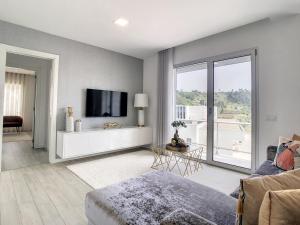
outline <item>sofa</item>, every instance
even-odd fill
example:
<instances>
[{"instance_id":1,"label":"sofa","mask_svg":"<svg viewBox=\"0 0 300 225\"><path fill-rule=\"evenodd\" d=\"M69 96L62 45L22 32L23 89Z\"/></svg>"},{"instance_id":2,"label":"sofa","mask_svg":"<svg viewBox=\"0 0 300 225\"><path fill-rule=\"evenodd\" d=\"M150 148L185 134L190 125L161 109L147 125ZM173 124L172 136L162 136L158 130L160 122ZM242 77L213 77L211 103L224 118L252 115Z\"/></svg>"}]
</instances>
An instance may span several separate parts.
<instances>
[{"instance_id":1,"label":"sofa","mask_svg":"<svg viewBox=\"0 0 300 225\"><path fill-rule=\"evenodd\" d=\"M85 210L89 225L166 225L197 225L235 225L237 196L229 196L210 188L173 174L161 171L154 171L129 180L87 193L85 205ZM271 164L276 154L276 146L271 146L267 148L268 159L254 173L258 175L276 174L282 171Z\"/></svg>"},{"instance_id":2,"label":"sofa","mask_svg":"<svg viewBox=\"0 0 300 225\"><path fill-rule=\"evenodd\" d=\"M7 128L14 127L16 128L17 132L19 132L21 127L22 127L23 123L23 118L19 116L3 116L3 128Z\"/></svg>"},{"instance_id":3,"label":"sofa","mask_svg":"<svg viewBox=\"0 0 300 225\"><path fill-rule=\"evenodd\" d=\"M277 150L277 146L268 146L267 151L267 160L263 162L257 170L252 174L248 177L257 177L267 175L274 175L283 172L283 170L282 170L277 167L273 165L273 163ZM237 199L239 195L239 185L230 195L235 198Z\"/></svg>"}]
</instances>

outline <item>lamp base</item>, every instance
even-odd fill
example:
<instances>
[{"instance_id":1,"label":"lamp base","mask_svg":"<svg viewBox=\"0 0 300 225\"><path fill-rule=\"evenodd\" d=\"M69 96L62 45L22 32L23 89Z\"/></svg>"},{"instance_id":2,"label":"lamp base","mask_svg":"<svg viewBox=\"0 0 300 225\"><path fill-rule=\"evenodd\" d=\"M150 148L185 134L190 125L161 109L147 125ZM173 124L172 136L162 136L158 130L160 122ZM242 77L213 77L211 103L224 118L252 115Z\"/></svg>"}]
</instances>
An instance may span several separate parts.
<instances>
[{"instance_id":1,"label":"lamp base","mask_svg":"<svg viewBox=\"0 0 300 225\"><path fill-rule=\"evenodd\" d=\"M144 109L139 109L138 112L138 126L140 127L144 127L145 126L144 121Z\"/></svg>"}]
</instances>

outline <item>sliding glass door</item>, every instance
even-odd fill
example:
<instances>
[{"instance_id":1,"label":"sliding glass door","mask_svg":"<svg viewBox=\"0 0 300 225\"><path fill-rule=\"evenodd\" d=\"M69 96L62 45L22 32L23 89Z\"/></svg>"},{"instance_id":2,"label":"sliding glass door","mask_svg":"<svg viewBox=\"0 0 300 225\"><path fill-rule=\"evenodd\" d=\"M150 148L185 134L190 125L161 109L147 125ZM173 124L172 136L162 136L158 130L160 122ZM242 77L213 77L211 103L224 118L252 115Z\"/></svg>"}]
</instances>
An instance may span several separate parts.
<instances>
[{"instance_id":1,"label":"sliding glass door","mask_svg":"<svg viewBox=\"0 0 300 225\"><path fill-rule=\"evenodd\" d=\"M213 66L214 72L214 104L216 117L214 120L214 125L213 160L219 162L251 169L251 125L252 121L251 116L251 56L244 56L235 58L214 62Z\"/></svg>"},{"instance_id":2,"label":"sliding glass door","mask_svg":"<svg viewBox=\"0 0 300 225\"><path fill-rule=\"evenodd\" d=\"M176 78L176 105L175 114L176 120L181 120L185 122L188 127L180 130L180 136L188 142L196 143L202 145L206 149L207 143L207 63L200 63L193 65L184 67L177 69ZM206 151L205 152L202 157L206 159Z\"/></svg>"},{"instance_id":3,"label":"sliding glass door","mask_svg":"<svg viewBox=\"0 0 300 225\"><path fill-rule=\"evenodd\" d=\"M246 171L255 167L255 114L256 110L255 95L255 50L250 50L237 53L213 57L207 59L203 62L188 65L178 66L176 70L176 105L175 114L176 120L184 120L187 124L187 128L180 130L181 135L189 142L194 142L203 145L205 150L204 158L208 163L242 171Z\"/></svg>"}]
</instances>

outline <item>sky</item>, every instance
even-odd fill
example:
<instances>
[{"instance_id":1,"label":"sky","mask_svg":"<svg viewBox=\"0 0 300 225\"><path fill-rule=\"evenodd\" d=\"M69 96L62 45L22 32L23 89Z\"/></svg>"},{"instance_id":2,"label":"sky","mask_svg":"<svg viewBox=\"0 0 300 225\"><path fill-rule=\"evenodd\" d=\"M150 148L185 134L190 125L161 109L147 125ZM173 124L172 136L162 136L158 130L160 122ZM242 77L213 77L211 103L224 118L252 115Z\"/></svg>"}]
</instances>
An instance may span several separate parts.
<instances>
[{"instance_id":1,"label":"sky","mask_svg":"<svg viewBox=\"0 0 300 225\"><path fill-rule=\"evenodd\" d=\"M242 89L246 89L251 90L251 61L241 63L221 66L215 68L214 76L214 83L215 91L228 91ZM203 92L206 92L207 88L207 69L201 69L203 70L198 70L190 72L181 73L177 75L177 90L189 91L196 90Z\"/></svg>"}]
</instances>

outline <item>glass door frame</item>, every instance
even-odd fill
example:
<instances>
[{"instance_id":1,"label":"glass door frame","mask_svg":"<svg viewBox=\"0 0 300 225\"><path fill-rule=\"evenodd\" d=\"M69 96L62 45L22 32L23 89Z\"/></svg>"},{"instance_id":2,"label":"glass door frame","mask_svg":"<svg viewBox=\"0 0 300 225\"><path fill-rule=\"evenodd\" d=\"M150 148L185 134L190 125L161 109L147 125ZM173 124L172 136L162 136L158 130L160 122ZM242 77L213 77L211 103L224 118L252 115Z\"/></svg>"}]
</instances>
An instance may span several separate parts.
<instances>
[{"instance_id":1,"label":"glass door frame","mask_svg":"<svg viewBox=\"0 0 300 225\"><path fill-rule=\"evenodd\" d=\"M251 173L257 168L258 164L258 145L258 128L257 124L258 118L258 81L256 76L257 72L256 62L257 50L256 48L253 48L244 50L220 55L187 62L173 65L175 70L181 67L191 66L191 65L203 63L207 63L207 154L207 159L204 161L208 164L217 166L241 172L247 173ZM214 136L214 63L220 61L236 58L243 57L245 56L251 56L251 169L249 169L220 162L214 161L213 158ZM175 111L176 104L174 104L174 113ZM176 79L176 73L174 73L175 77Z\"/></svg>"}]
</instances>

